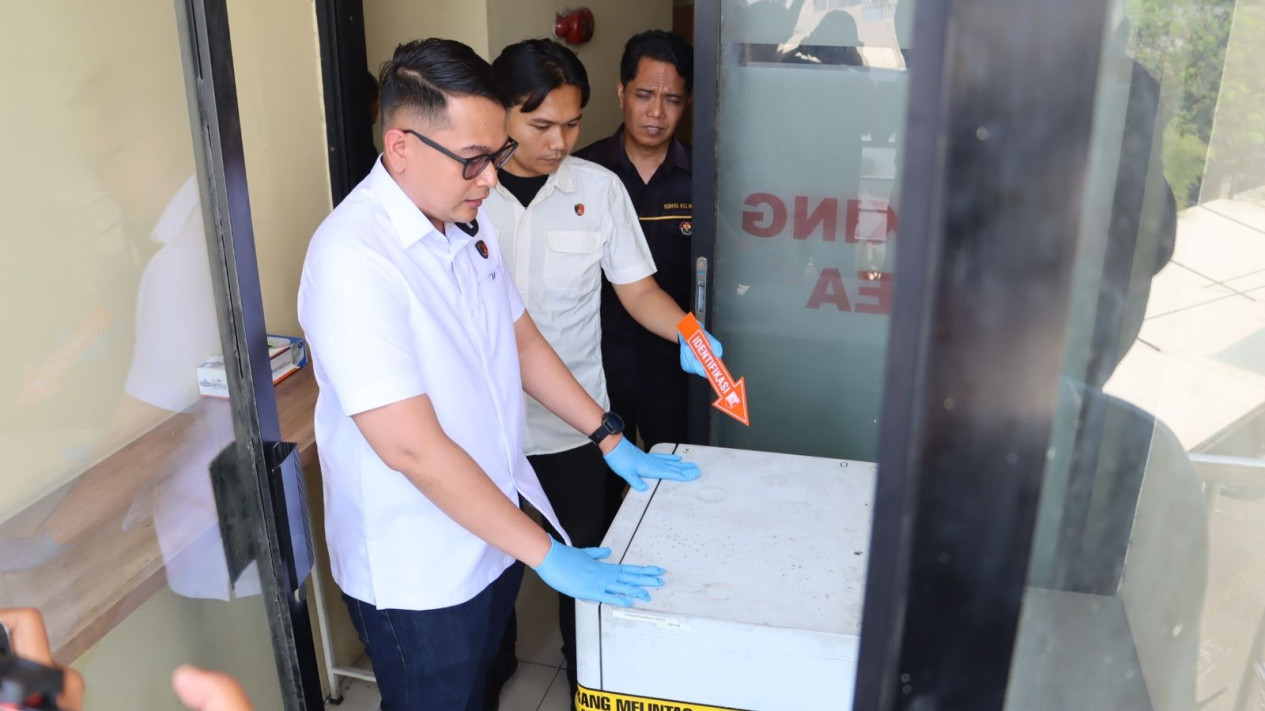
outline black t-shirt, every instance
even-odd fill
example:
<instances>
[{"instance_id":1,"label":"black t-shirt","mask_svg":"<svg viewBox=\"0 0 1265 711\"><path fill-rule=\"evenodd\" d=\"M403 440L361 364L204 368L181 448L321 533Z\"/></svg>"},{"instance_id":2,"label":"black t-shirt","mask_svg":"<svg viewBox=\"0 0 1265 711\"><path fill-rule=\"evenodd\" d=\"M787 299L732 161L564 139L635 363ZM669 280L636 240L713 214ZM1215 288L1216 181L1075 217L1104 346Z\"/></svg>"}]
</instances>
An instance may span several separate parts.
<instances>
[{"instance_id":1,"label":"black t-shirt","mask_svg":"<svg viewBox=\"0 0 1265 711\"><path fill-rule=\"evenodd\" d=\"M589 145L574 155L608 168L621 179L632 201L657 269L655 280L685 311L691 311L694 279L692 263L692 149L675 138L665 159L648 183L644 182L625 151L622 125L613 135ZM638 369L679 369L679 347L647 331L630 316L619 302L610 284L603 279L601 312L602 318L603 353L608 380L621 372L632 374Z\"/></svg>"},{"instance_id":2,"label":"black t-shirt","mask_svg":"<svg viewBox=\"0 0 1265 711\"><path fill-rule=\"evenodd\" d=\"M544 175L533 177L521 177L513 175L502 168L498 170L498 180L524 207L528 207L547 181L548 176Z\"/></svg>"}]
</instances>

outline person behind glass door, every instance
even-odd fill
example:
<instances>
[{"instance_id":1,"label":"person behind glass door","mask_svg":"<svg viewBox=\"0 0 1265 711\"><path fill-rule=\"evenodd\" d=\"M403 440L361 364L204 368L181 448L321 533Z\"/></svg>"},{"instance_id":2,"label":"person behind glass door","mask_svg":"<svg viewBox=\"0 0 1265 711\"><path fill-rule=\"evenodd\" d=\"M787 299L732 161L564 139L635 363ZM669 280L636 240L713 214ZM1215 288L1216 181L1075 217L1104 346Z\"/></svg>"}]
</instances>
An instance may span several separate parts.
<instances>
[{"instance_id":1,"label":"person behind glass door","mask_svg":"<svg viewBox=\"0 0 1265 711\"><path fill-rule=\"evenodd\" d=\"M624 121L614 133L576 152L576 156L596 163L612 171L623 184L631 200L657 270L653 278L681 310L690 310L695 278L692 260L692 149L674 136L691 98L693 79L693 52L686 40L676 34L654 29L629 38L620 63L620 83L615 87ZM688 379L678 366L678 350L642 327L628 312L609 281L603 281L601 306L602 354L613 409L624 416L626 430L639 433L647 448L662 442L679 443L686 441Z\"/></svg>"},{"instance_id":2,"label":"person behind glass door","mask_svg":"<svg viewBox=\"0 0 1265 711\"><path fill-rule=\"evenodd\" d=\"M824 15L813 30L793 49L781 54L780 62L843 66L864 66L865 62L857 48L862 46L856 22L851 13L844 10L832 10Z\"/></svg>"},{"instance_id":3,"label":"person behind glass door","mask_svg":"<svg viewBox=\"0 0 1265 711\"><path fill-rule=\"evenodd\" d=\"M385 711L424 708L478 711L483 705L485 668L503 636L526 562L550 586L567 595L623 606L650 598L645 588L663 585L661 568L600 563L609 550L572 548L523 452L524 390L583 434L603 432L599 446L608 453L619 447L621 436L604 430L604 409L576 382L527 314L502 256L495 227L481 206L498 180L495 171L517 147L505 132L506 111L488 63L459 41L429 39L400 45L380 74L384 152L372 171L320 225L310 244L301 275L297 314L311 345L318 388L315 429L325 490L326 526L332 573L373 664ZM540 511L558 537L548 535L519 509L520 495ZM626 459L611 464L633 479L644 462Z\"/></svg>"},{"instance_id":4,"label":"person behind glass door","mask_svg":"<svg viewBox=\"0 0 1265 711\"><path fill-rule=\"evenodd\" d=\"M508 133L520 147L500 171L500 180L489 196L487 210L504 242L505 255L533 321L589 395L604 405L609 401L601 355L600 316L601 276L605 273L615 295L634 320L634 326L672 349L678 369L704 374L689 348L677 344L676 324L686 313L654 280L655 266L624 186L611 172L591 162L569 156L580 131L581 113L590 93L586 71L574 51L554 42L537 38L510 45L493 63L498 88L509 102ZM617 510L626 481L640 491L647 487L638 477L624 474L615 463L626 458L644 462L640 476L673 479L696 476L697 469L684 469L675 455L645 455L627 438L604 457L587 439L532 398L527 399L525 451L562 525L579 545L599 545ZM576 682L574 599L563 595L560 600L560 624L572 690ZM513 632L508 630L499 667L512 669ZM643 382L643 387L656 389L657 383ZM623 479L611 475L608 463Z\"/></svg>"}]
</instances>

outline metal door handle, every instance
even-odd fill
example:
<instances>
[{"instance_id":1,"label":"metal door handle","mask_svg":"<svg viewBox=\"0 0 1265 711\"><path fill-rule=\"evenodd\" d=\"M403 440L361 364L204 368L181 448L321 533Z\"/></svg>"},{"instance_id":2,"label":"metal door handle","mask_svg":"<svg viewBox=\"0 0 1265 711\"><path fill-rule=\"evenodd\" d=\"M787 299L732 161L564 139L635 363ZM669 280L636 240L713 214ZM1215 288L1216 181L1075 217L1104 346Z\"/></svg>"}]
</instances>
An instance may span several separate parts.
<instances>
[{"instance_id":1,"label":"metal door handle","mask_svg":"<svg viewBox=\"0 0 1265 711\"><path fill-rule=\"evenodd\" d=\"M697 319L701 324L706 324L706 297L708 274L708 261L706 257L698 257L696 260L696 289L694 303L694 312Z\"/></svg>"}]
</instances>

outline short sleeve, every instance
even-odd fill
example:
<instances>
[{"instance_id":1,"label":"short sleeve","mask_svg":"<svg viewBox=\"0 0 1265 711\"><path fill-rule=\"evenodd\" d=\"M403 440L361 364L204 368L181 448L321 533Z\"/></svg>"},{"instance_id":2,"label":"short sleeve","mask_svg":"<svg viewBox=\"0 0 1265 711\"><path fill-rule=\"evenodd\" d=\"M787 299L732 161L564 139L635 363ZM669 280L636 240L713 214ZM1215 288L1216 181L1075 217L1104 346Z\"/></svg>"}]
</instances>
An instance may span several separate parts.
<instances>
[{"instance_id":1,"label":"short sleeve","mask_svg":"<svg viewBox=\"0 0 1265 711\"><path fill-rule=\"evenodd\" d=\"M612 236L605 246L602 262L602 266L608 280L615 284L625 284L638 281L655 273L656 268L638 218L625 188L618 179L611 174L606 199L608 208L605 212L606 232Z\"/></svg>"},{"instance_id":2,"label":"short sleeve","mask_svg":"<svg viewBox=\"0 0 1265 711\"><path fill-rule=\"evenodd\" d=\"M324 385L332 388L344 412L350 415L370 410L426 393L426 388L413 339L409 316L409 296L402 276L380 258L350 249L328 250L308 260L304 267L299 293L298 315L316 362L325 376Z\"/></svg>"}]
</instances>

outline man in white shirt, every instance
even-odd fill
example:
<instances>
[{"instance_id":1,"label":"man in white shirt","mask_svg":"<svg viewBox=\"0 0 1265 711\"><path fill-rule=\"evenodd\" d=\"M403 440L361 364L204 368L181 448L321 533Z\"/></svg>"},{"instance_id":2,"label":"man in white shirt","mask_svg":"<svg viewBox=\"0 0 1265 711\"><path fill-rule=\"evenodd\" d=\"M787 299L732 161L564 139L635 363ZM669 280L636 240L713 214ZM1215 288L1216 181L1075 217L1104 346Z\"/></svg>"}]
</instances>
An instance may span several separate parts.
<instances>
[{"instance_id":1,"label":"man in white shirt","mask_svg":"<svg viewBox=\"0 0 1265 711\"><path fill-rule=\"evenodd\" d=\"M599 563L610 551L571 547L522 451L524 390L611 453L622 439L600 407L575 381L526 313L501 254L494 227L480 208L516 145L505 133L505 108L486 61L458 41L431 39L401 45L381 72L381 103L384 152L368 177L323 222L310 243L297 302L319 386L315 428L322 468L332 571L373 664L385 711L424 708L481 710L486 665L498 647L523 573L518 560L534 567L544 582L568 595L622 605L650 598L645 588L662 585L661 568ZM678 462L668 468L644 455L611 463L630 479L643 475L696 478L698 469ZM519 509L520 495L542 512L562 540L551 538Z\"/></svg>"},{"instance_id":2,"label":"man in white shirt","mask_svg":"<svg viewBox=\"0 0 1265 711\"><path fill-rule=\"evenodd\" d=\"M487 210L502 240L506 261L534 323L589 395L606 408L609 402L601 350L600 298L603 272L628 313L643 327L668 341L677 342L676 324L686 314L654 280L655 265L626 190L617 175L596 164L568 156L578 138L582 107L588 102L589 86L584 66L570 49L547 40L527 40L507 47L493 64L497 85L510 104L508 132L520 147L499 172L499 183L488 197ZM561 524L579 546L599 545L619 506L625 481L614 476L586 438L534 399L527 398L526 453ZM576 677L574 599L560 596L560 623L569 679L574 692ZM513 622L489 680L495 686L498 672L510 672L513 637ZM704 372L688 347L681 346L681 368L702 376ZM606 460L640 451L628 438ZM633 488L645 489L644 483L632 480Z\"/></svg>"}]
</instances>

